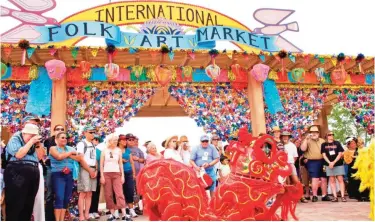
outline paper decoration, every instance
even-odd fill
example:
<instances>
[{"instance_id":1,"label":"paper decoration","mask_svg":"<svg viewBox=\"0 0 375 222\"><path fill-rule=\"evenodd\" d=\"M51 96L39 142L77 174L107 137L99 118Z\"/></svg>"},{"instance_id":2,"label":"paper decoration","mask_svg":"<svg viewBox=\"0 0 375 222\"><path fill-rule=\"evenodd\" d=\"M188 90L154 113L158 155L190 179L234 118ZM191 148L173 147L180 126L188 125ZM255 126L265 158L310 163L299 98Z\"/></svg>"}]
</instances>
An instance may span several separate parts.
<instances>
[{"instance_id":1,"label":"paper decoration","mask_svg":"<svg viewBox=\"0 0 375 222\"><path fill-rule=\"evenodd\" d=\"M209 65L205 68L205 70L206 74L215 82L216 82L218 77L219 77L220 73L220 67L215 64L211 64Z\"/></svg>"},{"instance_id":2,"label":"paper decoration","mask_svg":"<svg viewBox=\"0 0 375 222\"><path fill-rule=\"evenodd\" d=\"M185 66L180 69L182 69L182 73L184 77L189 78L191 78L192 72L193 70L191 66Z\"/></svg>"},{"instance_id":3,"label":"paper decoration","mask_svg":"<svg viewBox=\"0 0 375 222\"><path fill-rule=\"evenodd\" d=\"M7 57L8 59L12 51L12 48L10 47L6 47L4 48L3 49L6 59Z\"/></svg>"},{"instance_id":4,"label":"paper decoration","mask_svg":"<svg viewBox=\"0 0 375 222\"><path fill-rule=\"evenodd\" d=\"M82 73L82 78L88 80L91 76L92 71L91 70L91 64L89 62L85 61L81 61L80 64L80 69Z\"/></svg>"},{"instance_id":5,"label":"paper decoration","mask_svg":"<svg viewBox=\"0 0 375 222\"><path fill-rule=\"evenodd\" d=\"M8 69L7 65L1 62L1 78L2 80L4 76L5 77L6 74Z\"/></svg>"},{"instance_id":6,"label":"paper decoration","mask_svg":"<svg viewBox=\"0 0 375 222\"><path fill-rule=\"evenodd\" d=\"M174 56L175 55L173 51L170 51L168 54L168 56L171 62L172 60L173 62Z\"/></svg>"},{"instance_id":7,"label":"paper decoration","mask_svg":"<svg viewBox=\"0 0 375 222\"><path fill-rule=\"evenodd\" d=\"M261 54L260 53L259 57L263 63L264 61L265 63L265 55ZM247 57L248 59L248 56Z\"/></svg>"},{"instance_id":8,"label":"paper decoration","mask_svg":"<svg viewBox=\"0 0 375 222\"><path fill-rule=\"evenodd\" d=\"M27 102L25 109L26 109L26 112L39 116L46 115L50 115L51 111L51 106L52 86L52 82L47 73L47 70L43 67L38 68L38 73L39 77L35 80L32 81L30 85L30 89Z\"/></svg>"},{"instance_id":9,"label":"paper decoration","mask_svg":"<svg viewBox=\"0 0 375 222\"><path fill-rule=\"evenodd\" d=\"M144 67L139 65L134 66L132 67L132 71L137 79L139 79L143 71Z\"/></svg>"},{"instance_id":10,"label":"paper decoration","mask_svg":"<svg viewBox=\"0 0 375 222\"><path fill-rule=\"evenodd\" d=\"M194 52L190 52L190 50L188 53L189 57L193 60L195 60L195 56L196 57Z\"/></svg>"},{"instance_id":11,"label":"paper decoration","mask_svg":"<svg viewBox=\"0 0 375 222\"><path fill-rule=\"evenodd\" d=\"M29 95L30 84L23 83L10 81L5 81L1 83L1 92L2 92L0 101L1 105L1 126L9 128L11 133L15 133L16 131L21 130L23 126L21 122L23 118L31 114L25 111L25 106L28 100ZM41 127L40 129L42 137L46 138L50 136L50 116L41 116Z\"/></svg>"},{"instance_id":12,"label":"paper decoration","mask_svg":"<svg viewBox=\"0 0 375 222\"><path fill-rule=\"evenodd\" d=\"M49 51L50 55L53 56L54 56L57 51L58 50L54 48L50 48Z\"/></svg>"},{"instance_id":13,"label":"paper decoration","mask_svg":"<svg viewBox=\"0 0 375 222\"><path fill-rule=\"evenodd\" d=\"M346 71L343 69L336 69L334 70L333 70L331 74L331 78L332 82L338 85L341 85L345 83L347 75Z\"/></svg>"},{"instance_id":14,"label":"paper decoration","mask_svg":"<svg viewBox=\"0 0 375 222\"><path fill-rule=\"evenodd\" d=\"M141 88L117 82L102 82L98 83L90 83L89 85L82 87L70 87L67 91L67 115L69 120L67 129L68 131L69 142L76 143L81 139L82 135L78 135L79 127L89 124L97 128L99 136L103 138L110 133L114 132L116 128L123 126L124 122L135 116L144 103L148 101L155 92L155 89L150 87L143 87Z\"/></svg>"},{"instance_id":15,"label":"paper decoration","mask_svg":"<svg viewBox=\"0 0 375 222\"><path fill-rule=\"evenodd\" d=\"M38 66L34 65L30 67L29 72L29 78L32 80L34 80L38 78Z\"/></svg>"},{"instance_id":16,"label":"paper decoration","mask_svg":"<svg viewBox=\"0 0 375 222\"><path fill-rule=\"evenodd\" d=\"M291 71L291 75L292 81L290 82L296 82L298 83L303 82L305 73L305 70L302 68L296 68Z\"/></svg>"},{"instance_id":17,"label":"paper decoration","mask_svg":"<svg viewBox=\"0 0 375 222\"><path fill-rule=\"evenodd\" d=\"M317 77L317 79L319 82L323 80L324 79L323 74L324 76L324 68L316 68L315 71L314 71Z\"/></svg>"},{"instance_id":18,"label":"paper decoration","mask_svg":"<svg viewBox=\"0 0 375 222\"><path fill-rule=\"evenodd\" d=\"M267 79L270 68L269 66L262 64L255 64L250 72L250 73L255 80L262 83L263 82Z\"/></svg>"},{"instance_id":19,"label":"paper decoration","mask_svg":"<svg viewBox=\"0 0 375 222\"><path fill-rule=\"evenodd\" d=\"M71 50L71 54L74 60L78 59L77 58L78 53L79 51L77 47L76 47L72 49Z\"/></svg>"},{"instance_id":20,"label":"paper decoration","mask_svg":"<svg viewBox=\"0 0 375 222\"><path fill-rule=\"evenodd\" d=\"M356 123L362 125L366 130L369 135L374 135L374 130L375 124L373 120L374 115L375 115L374 111L374 107L375 95L374 88L365 89L336 89L332 92L337 96L338 100L345 108L349 109L354 117L355 117Z\"/></svg>"},{"instance_id":21,"label":"paper decoration","mask_svg":"<svg viewBox=\"0 0 375 222\"><path fill-rule=\"evenodd\" d=\"M266 80L263 85L264 87L264 98L266 106L267 106L270 113L272 115L276 114L278 112L282 112L284 111L284 107L282 105L278 90L277 90L275 81L271 80Z\"/></svg>"},{"instance_id":22,"label":"paper decoration","mask_svg":"<svg viewBox=\"0 0 375 222\"><path fill-rule=\"evenodd\" d=\"M47 70L49 77L53 80L61 80L63 77L66 71L66 67L64 62L60 60L52 59L54 60L50 60L45 63L45 66Z\"/></svg>"},{"instance_id":23,"label":"paper decoration","mask_svg":"<svg viewBox=\"0 0 375 222\"><path fill-rule=\"evenodd\" d=\"M99 50L97 48L93 48L92 50L91 48L91 53L94 58L97 56Z\"/></svg>"},{"instance_id":24,"label":"paper decoration","mask_svg":"<svg viewBox=\"0 0 375 222\"><path fill-rule=\"evenodd\" d=\"M160 65L159 65L155 67L155 73L157 81L162 87L164 87L168 85L172 78L172 71L166 67L164 67Z\"/></svg>"},{"instance_id":25,"label":"paper decoration","mask_svg":"<svg viewBox=\"0 0 375 222\"><path fill-rule=\"evenodd\" d=\"M116 79L118 77L119 73L119 66L117 64L111 63L110 64L106 64L104 68L104 72L108 79L111 80Z\"/></svg>"},{"instance_id":26,"label":"paper decoration","mask_svg":"<svg viewBox=\"0 0 375 222\"><path fill-rule=\"evenodd\" d=\"M289 57L289 58L294 64L296 61L296 57L294 55L290 54Z\"/></svg>"},{"instance_id":27,"label":"paper decoration","mask_svg":"<svg viewBox=\"0 0 375 222\"><path fill-rule=\"evenodd\" d=\"M27 57L30 58L31 58L34 52L35 52L35 48L32 47L28 47L30 48L26 49L27 53Z\"/></svg>"}]
</instances>

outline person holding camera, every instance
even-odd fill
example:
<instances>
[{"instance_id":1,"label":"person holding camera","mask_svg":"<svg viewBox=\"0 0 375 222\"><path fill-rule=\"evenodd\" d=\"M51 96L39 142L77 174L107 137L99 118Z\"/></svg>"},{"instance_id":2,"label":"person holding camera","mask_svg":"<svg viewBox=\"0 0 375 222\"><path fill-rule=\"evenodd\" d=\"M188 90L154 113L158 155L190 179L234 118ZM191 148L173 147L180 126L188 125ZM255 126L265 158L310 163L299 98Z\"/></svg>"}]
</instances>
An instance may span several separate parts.
<instances>
[{"instance_id":1,"label":"person holding camera","mask_svg":"<svg viewBox=\"0 0 375 222\"><path fill-rule=\"evenodd\" d=\"M40 174L38 166L39 161L36 149L41 149L41 145L37 148L35 144L40 144L42 138L39 134L39 129L37 125L27 123L21 131L16 132L10 139L7 145L6 152L7 165L4 174L4 180L6 188L5 190L6 214L8 221L30 221L32 214L36 195L38 191L40 180Z\"/></svg>"},{"instance_id":2,"label":"person holding camera","mask_svg":"<svg viewBox=\"0 0 375 222\"><path fill-rule=\"evenodd\" d=\"M78 155L74 148L67 146L67 136L65 132L61 132L55 135L56 146L52 146L50 149L50 153L49 157L51 165L51 175L53 191L55 197L54 208L54 212L56 221L64 221L64 216L70 200L72 194L73 186L73 179L74 161L78 161L84 169L88 171L93 178L95 175L95 171L90 168L87 164L83 158L83 155Z\"/></svg>"}]
</instances>

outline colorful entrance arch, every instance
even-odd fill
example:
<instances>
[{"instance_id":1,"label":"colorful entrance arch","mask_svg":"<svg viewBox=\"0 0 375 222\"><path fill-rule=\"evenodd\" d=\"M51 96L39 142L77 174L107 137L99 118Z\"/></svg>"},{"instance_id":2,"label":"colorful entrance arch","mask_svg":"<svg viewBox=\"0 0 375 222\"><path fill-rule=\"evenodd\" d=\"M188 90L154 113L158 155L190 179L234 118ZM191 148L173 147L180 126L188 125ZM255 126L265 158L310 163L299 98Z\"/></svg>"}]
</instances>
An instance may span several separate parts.
<instances>
[{"instance_id":1,"label":"colorful entrance arch","mask_svg":"<svg viewBox=\"0 0 375 222\"><path fill-rule=\"evenodd\" d=\"M130 1L128 2L119 2L102 5L87 9L74 14L64 19L60 23L62 24L70 22L85 21L97 21L109 23L119 26L139 24L142 24L152 19L163 17L184 26L187 26L196 28L204 26L227 26L244 30L251 31L251 29L234 19L219 12L203 7L184 3L180 3L160 1L138 1L136 2ZM80 38L72 38L61 42L55 43L55 46L74 46L86 37ZM251 52L249 51L259 52L259 49L240 44L235 44L243 50Z\"/></svg>"}]
</instances>

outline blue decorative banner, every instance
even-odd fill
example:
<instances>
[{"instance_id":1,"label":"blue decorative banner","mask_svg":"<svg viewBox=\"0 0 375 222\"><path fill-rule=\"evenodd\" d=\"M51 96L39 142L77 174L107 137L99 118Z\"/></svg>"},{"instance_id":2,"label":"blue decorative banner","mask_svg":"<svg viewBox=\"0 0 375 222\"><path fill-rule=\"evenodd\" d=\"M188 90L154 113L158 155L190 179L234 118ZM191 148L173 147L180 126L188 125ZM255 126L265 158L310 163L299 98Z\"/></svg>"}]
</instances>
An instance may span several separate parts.
<instances>
[{"instance_id":1,"label":"blue decorative banner","mask_svg":"<svg viewBox=\"0 0 375 222\"><path fill-rule=\"evenodd\" d=\"M98 37L106 39L107 44L112 44L121 47L134 47L157 48L164 44L168 45L169 47L183 49L205 49L214 48L216 45L215 41L232 41L266 51L278 51L281 49L275 44L278 40L279 36L271 36L255 34L251 32L235 28L223 26L207 26L198 28L195 35L174 35L133 33L121 32L118 26L102 22L83 21L68 23L63 24L60 26L49 26L51 27L38 26L36 30L42 34L34 43L44 43L59 42L76 37Z\"/></svg>"},{"instance_id":2,"label":"blue decorative banner","mask_svg":"<svg viewBox=\"0 0 375 222\"><path fill-rule=\"evenodd\" d=\"M34 114L38 116L47 115L51 114L51 107L52 85L52 81L48 75L47 70L43 67L39 67L38 70L38 79L32 81L30 87L28 98L26 106L26 112ZM64 102L66 101L61 101Z\"/></svg>"},{"instance_id":3,"label":"blue decorative banner","mask_svg":"<svg viewBox=\"0 0 375 222\"><path fill-rule=\"evenodd\" d=\"M269 111L272 115L276 114L278 112L283 112L284 110L284 108L281 102L280 96L277 87L276 89L276 84L274 80L267 79L263 84L264 90L264 99Z\"/></svg>"}]
</instances>

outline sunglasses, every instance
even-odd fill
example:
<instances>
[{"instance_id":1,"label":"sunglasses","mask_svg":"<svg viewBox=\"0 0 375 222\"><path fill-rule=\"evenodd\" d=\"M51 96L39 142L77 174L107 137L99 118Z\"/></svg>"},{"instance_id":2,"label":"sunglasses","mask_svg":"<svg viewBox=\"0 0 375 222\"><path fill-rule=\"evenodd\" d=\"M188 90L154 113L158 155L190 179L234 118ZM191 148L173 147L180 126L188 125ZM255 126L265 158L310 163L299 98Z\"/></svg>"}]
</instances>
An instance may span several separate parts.
<instances>
[{"instance_id":1,"label":"sunglasses","mask_svg":"<svg viewBox=\"0 0 375 222\"><path fill-rule=\"evenodd\" d=\"M64 128L56 128L55 131L64 131Z\"/></svg>"},{"instance_id":2,"label":"sunglasses","mask_svg":"<svg viewBox=\"0 0 375 222\"><path fill-rule=\"evenodd\" d=\"M90 134L95 134L95 132L87 132Z\"/></svg>"},{"instance_id":3,"label":"sunglasses","mask_svg":"<svg viewBox=\"0 0 375 222\"><path fill-rule=\"evenodd\" d=\"M326 136L334 136L334 134L329 134Z\"/></svg>"},{"instance_id":4,"label":"sunglasses","mask_svg":"<svg viewBox=\"0 0 375 222\"><path fill-rule=\"evenodd\" d=\"M127 139L127 141L135 141L135 139Z\"/></svg>"},{"instance_id":5,"label":"sunglasses","mask_svg":"<svg viewBox=\"0 0 375 222\"><path fill-rule=\"evenodd\" d=\"M208 143L208 140L203 140L205 141L200 141L203 143Z\"/></svg>"}]
</instances>

